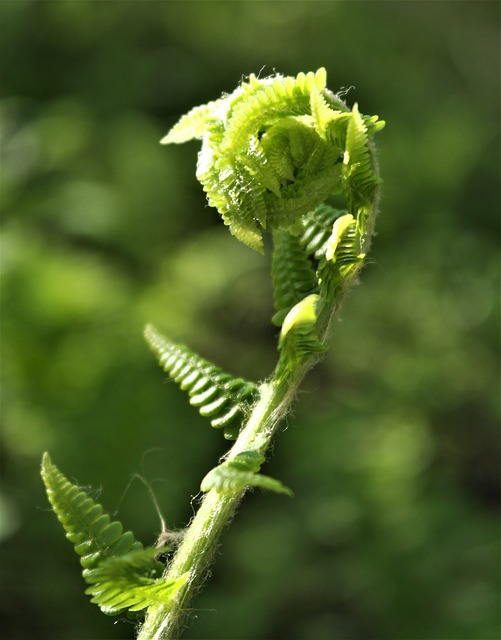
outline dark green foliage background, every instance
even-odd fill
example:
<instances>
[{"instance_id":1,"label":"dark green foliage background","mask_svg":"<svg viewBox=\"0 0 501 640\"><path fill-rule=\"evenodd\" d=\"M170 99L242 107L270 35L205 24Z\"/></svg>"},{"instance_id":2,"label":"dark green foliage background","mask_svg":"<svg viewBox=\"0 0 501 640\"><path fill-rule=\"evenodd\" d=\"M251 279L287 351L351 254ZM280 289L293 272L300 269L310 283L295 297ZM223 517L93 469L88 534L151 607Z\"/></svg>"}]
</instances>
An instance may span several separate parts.
<instances>
[{"instance_id":1,"label":"dark green foliage background","mask_svg":"<svg viewBox=\"0 0 501 640\"><path fill-rule=\"evenodd\" d=\"M209 207L194 176L197 144L163 148L157 142L184 111L234 88L243 74L276 71L292 75L326 66L331 89L353 86L347 100L387 119L388 127L379 137L379 152L385 184L371 261L334 327L331 353L309 378L288 428L277 440L273 459L263 470L295 489L295 499L255 492L249 496L225 538L208 588L195 602L196 611L185 638L261 640L494 640L499 635L498 436L499 3L495 2L241 2L57 1L1 0L3 289L2 296L2 372L4 389L2 464L2 636L13 639L89 640L133 637L133 625L104 617L85 597L76 556L48 507L39 476L40 455L46 449L65 474L86 486L146 544L152 543L161 526L146 488L130 477L136 471L152 484L168 526L183 527L193 514L189 498L227 445L156 366L142 339L142 327L149 321L234 373L259 380L268 375L276 359L269 261L233 240Z\"/></svg>"}]
</instances>

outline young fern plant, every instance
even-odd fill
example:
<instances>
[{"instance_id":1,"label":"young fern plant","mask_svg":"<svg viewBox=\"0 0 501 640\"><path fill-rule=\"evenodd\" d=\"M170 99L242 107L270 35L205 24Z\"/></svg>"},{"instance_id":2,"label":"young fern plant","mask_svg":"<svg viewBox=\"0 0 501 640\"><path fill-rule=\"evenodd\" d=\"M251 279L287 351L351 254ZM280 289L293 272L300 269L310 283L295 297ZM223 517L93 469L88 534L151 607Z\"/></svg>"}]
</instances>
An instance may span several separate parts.
<instances>
[{"instance_id":1,"label":"young fern plant","mask_svg":"<svg viewBox=\"0 0 501 640\"><path fill-rule=\"evenodd\" d=\"M385 124L376 117L361 114L356 103L351 109L326 87L325 68L314 73L300 74L295 78L276 75L262 80L252 75L232 93L188 112L170 131L162 143L181 143L195 138L203 141L197 164L197 177L232 234L250 248L262 252L265 232L273 236L272 274L275 311L272 321L279 328L277 365L270 378L259 384L228 374L184 346L170 341L150 325L145 330L145 339L167 374L187 392L191 403L233 444L223 461L203 476L200 489L205 495L176 552L163 564L166 548L145 548L117 522L111 522L99 505L60 473L45 454L41 471L51 504L81 559L88 592L106 614L146 612L144 622L137 627L139 640L161 640L180 637L192 598L202 586L221 534L249 486L289 495L293 493L279 481L261 473L268 448L304 377L327 349L330 322L356 279L368 250L377 209L380 182L373 137ZM328 202L334 195L337 207Z\"/></svg>"}]
</instances>

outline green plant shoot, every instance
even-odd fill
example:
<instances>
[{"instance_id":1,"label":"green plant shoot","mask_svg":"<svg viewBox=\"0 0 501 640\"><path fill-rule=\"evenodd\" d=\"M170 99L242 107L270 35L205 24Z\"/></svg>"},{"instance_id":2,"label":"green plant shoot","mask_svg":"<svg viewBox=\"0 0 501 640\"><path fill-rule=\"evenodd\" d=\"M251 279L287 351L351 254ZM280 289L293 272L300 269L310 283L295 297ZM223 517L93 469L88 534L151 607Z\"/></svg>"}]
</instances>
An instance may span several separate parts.
<instances>
[{"instance_id":1,"label":"green plant shoot","mask_svg":"<svg viewBox=\"0 0 501 640\"><path fill-rule=\"evenodd\" d=\"M146 548L116 521L112 522L99 505L62 475L45 454L42 465L42 475L51 504L81 560L88 593L106 614L146 615L138 630L139 640L164 640L181 635L191 600L204 581L222 530L227 526L247 489L254 487L291 496L292 490L261 472L269 446L293 400L303 377L328 348L329 326L347 291L355 283L369 248L377 210L380 183L373 136L385 125L378 117L361 114L356 103L351 109L326 87L326 69L294 77L274 76L260 79L252 75L229 95L190 110L161 141L166 144L201 139L196 173L211 206L215 207L233 235L250 248L264 252L263 235L270 234L273 240L272 271L275 313L271 321L279 327L277 368L265 382L255 383L225 372L186 347L168 340L149 324L144 337L166 373L187 392L190 403L234 444L222 462L203 474L200 488L205 496L178 549L165 561L168 548Z\"/></svg>"}]
</instances>

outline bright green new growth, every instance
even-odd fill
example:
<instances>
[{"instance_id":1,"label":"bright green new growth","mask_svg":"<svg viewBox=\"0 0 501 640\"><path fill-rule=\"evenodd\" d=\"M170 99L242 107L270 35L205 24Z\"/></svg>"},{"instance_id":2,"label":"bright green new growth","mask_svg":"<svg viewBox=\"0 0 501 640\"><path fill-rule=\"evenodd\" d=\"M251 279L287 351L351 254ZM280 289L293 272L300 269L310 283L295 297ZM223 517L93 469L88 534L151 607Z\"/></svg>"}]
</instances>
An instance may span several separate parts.
<instances>
[{"instance_id":1,"label":"bright green new growth","mask_svg":"<svg viewBox=\"0 0 501 640\"><path fill-rule=\"evenodd\" d=\"M209 204L217 209L233 234L244 243L259 251L263 250L262 231L282 228L294 229L301 218L325 201L330 195L343 193L354 216L370 201L373 190L379 182L373 171L367 149L367 134L371 135L385 125L375 117L360 116L356 104L350 114L346 105L326 88L326 70L320 68L316 73L300 74L295 78L278 76L260 79L253 75L230 95L192 110L179 121L161 142L166 143L180 143L195 138L202 138L202 148L198 157L197 176L207 193Z\"/></svg>"},{"instance_id":2,"label":"bright green new growth","mask_svg":"<svg viewBox=\"0 0 501 640\"><path fill-rule=\"evenodd\" d=\"M111 520L101 507L83 491L69 481L51 462L49 455L45 453L42 464L42 476L50 503L80 558L85 581L90 585L85 592L92 597L91 602L98 604L103 612L110 615L117 615L126 610L133 613L151 607L155 608L169 603L176 592L186 580L186 576L174 581L167 581L160 576L164 566L156 557L166 552L167 548L145 548L134 537L130 531L124 532L120 522Z\"/></svg>"},{"instance_id":3,"label":"bright green new growth","mask_svg":"<svg viewBox=\"0 0 501 640\"><path fill-rule=\"evenodd\" d=\"M225 494L233 494L243 490L247 487L258 487L278 493L282 493L292 496L292 491L277 480L259 473L260 467L265 461L265 457L257 451L250 450L242 452L233 458L221 464L210 471L203 479L201 485L201 491L207 492L214 488L217 492Z\"/></svg>"},{"instance_id":4,"label":"bright green new growth","mask_svg":"<svg viewBox=\"0 0 501 640\"><path fill-rule=\"evenodd\" d=\"M326 87L326 71L321 69L315 73L299 74L296 78L277 76L260 80L253 75L230 95L193 109L178 122L162 142L179 143L195 138L203 139L196 172L212 206L216 207L233 235L252 248L263 251L263 233L269 230L273 239L272 273L275 311L272 321L279 328L277 365L270 379L259 385L227 373L184 346L170 341L148 324L144 338L168 375L187 393L191 404L230 440L237 440L221 462L202 477L201 489L205 496L179 547L164 571L163 578L156 577L163 566L157 559L166 549L145 548L117 522L113 522L89 496L72 484L44 457L42 472L50 502L81 559L89 595L107 613L148 609L138 640L164 640L178 637L191 598L200 589L222 532L249 486L292 496L292 491L279 481L260 472L270 444L292 402L304 375L327 349L329 323L356 279L368 250L375 220L380 182L372 136L385 125L377 117L360 115L357 104L351 110ZM324 202L333 194L344 202L339 210Z\"/></svg>"},{"instance_id":5,"label":"bright green new growth","mask_svg":"<svg viewBox=\"0 0 501 640\"><path fill-rule=\"evenodd\" d=\"M274 289L274 300L276 312L272 319L273 323L280 326L291 309L304 298L310 294L318 292L318 283L314 269L299 238L286 230L280 229L273 234L274 248L272 264L272 274Z\"/></svg>"},{"instance_id":6,"label":"bright green new growth","mask_svg":"<svg viewBox=\"0 0 501 640\"><path fill-rule=\"evenodd\" d=\"M347 210L337 210L328 205L323 204L313 211L308 213L302 220L302 232L300 235L300 242L308 256L314 257L317 261L325 255L328 240L332 233L334 223L338 218L347 214Z\"/></svg>"},{"instance_id":7,"label":"bright green new growth","mask_svg":"<svg viewBox=\"0 0 501 640\"><path fill-rule=\"evenodd\" d=\"M231 440L235 439L242 423L248 412L249 405L256 388L255 384L240 378L236 378L220 369L208 361L203 359L183 345L175 344L157 332L153 326L148 325L145 330L145 338L153 352L157 357L161 365L171 378L179 384L181 389L188 391L191 404L197 407L201 415L210 418L211 426L217 428L223 428L225 438Z\"/></svg>"}]
</instances>

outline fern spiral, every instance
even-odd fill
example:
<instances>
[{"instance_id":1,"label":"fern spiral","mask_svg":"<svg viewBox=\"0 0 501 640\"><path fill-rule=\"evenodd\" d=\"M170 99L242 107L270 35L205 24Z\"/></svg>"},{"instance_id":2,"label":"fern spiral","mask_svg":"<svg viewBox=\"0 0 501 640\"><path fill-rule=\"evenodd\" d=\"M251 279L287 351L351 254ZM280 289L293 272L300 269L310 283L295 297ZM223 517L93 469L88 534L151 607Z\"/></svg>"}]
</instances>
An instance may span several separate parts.
<instances>
[{"instance_id":1,"label":"fern spiral","mask_svg":"<svg viewBox=\"0 0 501 640\"><path fill-rule=\"evenodd\" d=\"M217 209L230 230L240 241L261 252L263 248L262 231L284 228L293 230L304 216L326 200L330 195L343 193L354 207L360 207L359 191L370 196L373 174L371 160L366 158L361 145L352 159L346 143L356 146L367 132L371 134L384 126L376 117L361 116L355 108L353 112L334 94L326 88L326 71L322 68L315 73L300 73L296 78L277 75L269 78L259 79L252 74L230 95L193 109L176 124L161 142L180 143L195 138L202 138L202 148L198 156L197 176L207 194L209 203ZM363 131L357 126L351 124L354 118L362 119Z\"/></svg>"}]
</instances>

